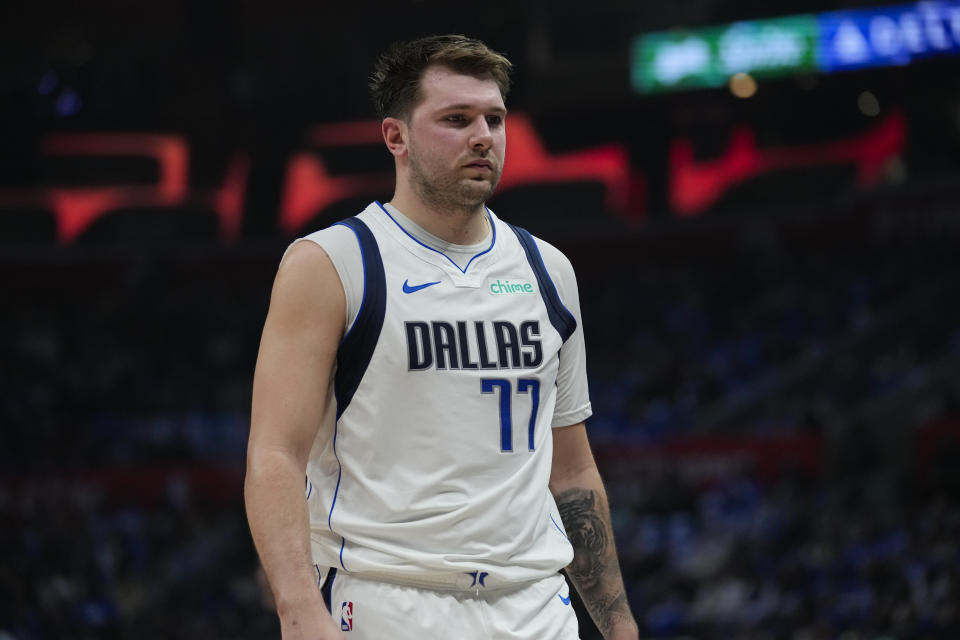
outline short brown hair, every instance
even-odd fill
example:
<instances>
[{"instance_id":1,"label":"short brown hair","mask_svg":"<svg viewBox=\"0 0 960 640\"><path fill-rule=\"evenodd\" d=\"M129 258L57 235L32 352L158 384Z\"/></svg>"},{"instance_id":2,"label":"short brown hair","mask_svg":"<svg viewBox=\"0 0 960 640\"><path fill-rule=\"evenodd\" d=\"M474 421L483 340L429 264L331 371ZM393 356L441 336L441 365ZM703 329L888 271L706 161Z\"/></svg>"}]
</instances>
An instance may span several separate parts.
<instances>
[{"instance_id":1,"label":"short brown hair","mask_svg":"<svg viewBox=\"0 0 960 640\"><path fill-rule=\"evenodd\" d=\"M505 56L490 49L481 41L460 35L442 35L422 38L394 44L378 58L368 84L378 119L382 120L387 117L407 118L420 98L421 77L427 68L435 65L446 67L457 73L478 76L490 76L497 84L504 100L510 88L510 73L513 65Z\"/></svg>"}]
</instances>

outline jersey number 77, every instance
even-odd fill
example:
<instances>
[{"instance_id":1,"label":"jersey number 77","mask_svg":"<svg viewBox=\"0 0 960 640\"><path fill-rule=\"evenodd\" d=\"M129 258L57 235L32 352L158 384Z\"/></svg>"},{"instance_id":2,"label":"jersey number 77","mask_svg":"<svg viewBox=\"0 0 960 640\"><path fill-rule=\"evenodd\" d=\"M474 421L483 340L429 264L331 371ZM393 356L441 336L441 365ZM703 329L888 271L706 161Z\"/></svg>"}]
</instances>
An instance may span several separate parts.
<instances>
[{"instance_id":1,"label":"jersey number 77","mask_svg":"<svg viewBox=\"0 0 960 640\"><path fill-rule=\"evenodd\" d=\"M511 403L512 393L512 387L510 379L481 379L481 390L483 394L499 393L500 432L501 452L513 452L512 409ZM540 382L534 378L522 378L517 380L517 393L530 393L532 405L528 428L528 446L530 452L534 451L534 432L539 404Z\"/></svg>"}]
</instances>

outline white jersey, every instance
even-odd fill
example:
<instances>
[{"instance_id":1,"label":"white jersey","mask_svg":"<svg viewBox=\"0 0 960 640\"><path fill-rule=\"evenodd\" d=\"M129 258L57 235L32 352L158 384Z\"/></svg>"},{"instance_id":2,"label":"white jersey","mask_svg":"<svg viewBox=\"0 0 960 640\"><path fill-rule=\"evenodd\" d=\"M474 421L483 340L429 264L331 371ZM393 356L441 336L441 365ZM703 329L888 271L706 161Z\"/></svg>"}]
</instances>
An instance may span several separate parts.
<instances>
[{"instance_id":1,"label":"white jersey","mask_svg":"<svg viewBox=\"0 0 960 640\"><path fill-rule=\"evenodd\" d=\"M552 457L551 428L576 424L590 416L579 305L572 267L558 250L488 213L492 233L479 247L446 246L391 208L374 202L356 217L306 237L326 250L344 283L348 313L324 417L334 438L319 436L310 453L306 485L313 555L319 570L328 566L353 574L412 584L450 583L451 576L486 577L488 583L510 583L541 579L567 565L574 555L548 486Z\"/></svg>"}]
</instances>

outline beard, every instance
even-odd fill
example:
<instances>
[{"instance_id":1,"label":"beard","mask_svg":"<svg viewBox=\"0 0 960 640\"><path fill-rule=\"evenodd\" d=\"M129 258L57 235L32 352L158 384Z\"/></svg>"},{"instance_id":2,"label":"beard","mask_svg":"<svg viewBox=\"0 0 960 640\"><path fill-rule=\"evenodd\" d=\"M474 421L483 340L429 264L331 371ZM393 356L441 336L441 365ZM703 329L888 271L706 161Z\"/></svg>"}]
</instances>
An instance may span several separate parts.
<instances>
[{"instance_id":1,"label":"beard","mask_svg":"<svg viewBox=\"0 0 960 640\"><path fill-rule=\"evenodd\" d=\"M487 179L472 179L456 175L453 171L442 169L434 169L420 159L419 154L411 147L409 159L411 186L419 198L436 210L469 213L474 212L492 196L500 179L501 170L495 165Z\"/></svg>"}]
</instances>

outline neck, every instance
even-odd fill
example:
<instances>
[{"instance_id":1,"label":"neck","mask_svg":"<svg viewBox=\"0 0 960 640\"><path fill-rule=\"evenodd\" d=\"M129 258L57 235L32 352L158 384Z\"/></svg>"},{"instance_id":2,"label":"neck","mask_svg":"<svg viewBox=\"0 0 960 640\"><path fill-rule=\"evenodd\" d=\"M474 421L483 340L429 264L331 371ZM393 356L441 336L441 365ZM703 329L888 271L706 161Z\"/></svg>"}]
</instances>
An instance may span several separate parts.
<instances>
[{"instance_id":1,"label":"neck","mask_svg":"<svg viewBox=\"0 0 960 640\"><path fill-rule=\"evenodd\" d=\"M483 204L468 208L437 205L432 205L419 198L409 197L398 190L389 203L418 225L433 235L447 242L464 245L474 244L483 240L488 235L488 226L486 210Z\"/></svg>"}]
</instances>

